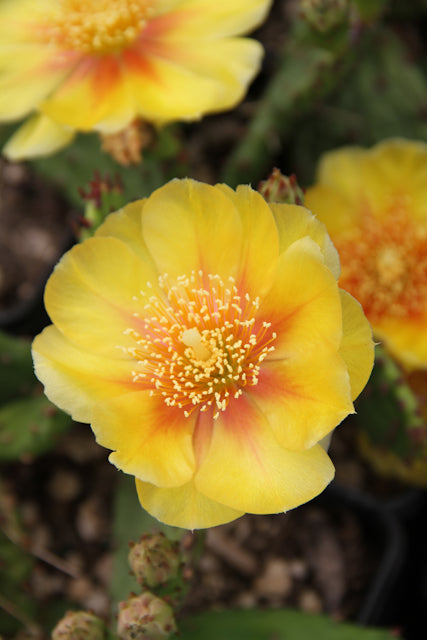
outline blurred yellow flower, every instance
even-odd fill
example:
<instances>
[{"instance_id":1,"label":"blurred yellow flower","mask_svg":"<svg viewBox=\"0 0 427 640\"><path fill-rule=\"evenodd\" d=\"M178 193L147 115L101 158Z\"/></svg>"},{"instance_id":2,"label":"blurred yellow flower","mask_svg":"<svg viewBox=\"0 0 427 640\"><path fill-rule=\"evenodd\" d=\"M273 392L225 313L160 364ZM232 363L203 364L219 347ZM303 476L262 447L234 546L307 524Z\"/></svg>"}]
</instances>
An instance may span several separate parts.
<instances>
[{"instance_id":1,"label":"blurred yellow flower","mask_svg":"<svg viewBox=\"0 0 427 640\"><path fill-rule=\"evenodd\" d=\"M340 256L342 270L340 284L360 301L365 313L372 325L375 337L381 340L395 358L408 370L427 367L427 144L401 139L391 139L378 144L368 151L357 147L342 148L325 154L319 164L316 184L306 192L306 204L326 225Z\"/></svg>"},{"instance_id":2,"label":"blurred yellow flower","mask_svg":"<svg viewBox=\"0 0 427 640\"><path fill-rule=\"evenodd\" d=\"M48 154L69 143L76 131L95 130L107 135L121 131L138 118L157 124L180 120L195 120L208 113L232 108L242 99L249 83L259 69L263 49L258 42L240 36L256 27L266 16L271 0L68 0L2 0L0 7L0 121L13 121L31 115L5 147L5 154L13 159Z\"/></svg>"},{"instance_id":3,"label":"blurred yellow flower","mask_svg":"<svg viewBox=\"0 0 427 640\"><path fill-rule=\"evenodd\" d=\"M60 261L46 286L45 303L53 323L34 340L33 351L36 372L49 398L78 421L90 423L100 444L113 450L109 460L122 470L135 476L140 503L155 517L168 524L192 529L217 525L234 519L245 513L274 513L295 507L319 494L334 476L333 466L324 448L328 435L353 409L352 401L367 382L373 363L372 332L359 304L337 285L340 261L325 229L303 206L266 203L260 194L245 185L235 191L224 185L211 186L187 179L172 181L146 199L136 202L109 216L93 237L71 249Z\"/></svg>"}]
</instances>

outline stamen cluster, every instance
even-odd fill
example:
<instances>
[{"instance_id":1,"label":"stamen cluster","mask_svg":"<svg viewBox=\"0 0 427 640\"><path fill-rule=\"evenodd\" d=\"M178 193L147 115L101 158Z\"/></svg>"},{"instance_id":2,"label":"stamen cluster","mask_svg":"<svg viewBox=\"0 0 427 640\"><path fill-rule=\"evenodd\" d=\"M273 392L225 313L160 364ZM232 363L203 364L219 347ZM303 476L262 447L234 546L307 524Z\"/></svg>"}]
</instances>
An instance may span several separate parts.
<instances>
[{"instance_id":1,"label":"stamen cluster","mask_svg":"<svg viewBox=\"0 0 427 640\"><path fill-rule=\"evenodd\" d=\"M159 277L159 285L165 297L148 294L153 285L147 284L147 291L141 291L141 300L144 312L134 314L139 323L133 328L129 328L124 332L135 340L135 346L126 350L137 361L138 367L133 373L133 381L150 390L151 395L161 395L166 405L182 408L187 418L197 406L202 412L214 407L214 418L226 409L230 399L240 397L245 386L257 385L261 363L274 348L272 344L277 335L270 330L271 323L258 319L259 299L239 292L231 276L225 284L219 275L205 274L201 272L179 277L171 283L167 275Z\"/></svg>"},{"instance_id":2,"label":"stamen cluster","mask_svg":"<svg viewBox=\"0 0 427 640\"><path fill-rule=\"evenodd\" d=\"M46 25L43 31L44 36L51 42L57 44L63 49L92 54L103 54L111 52L120 52L135 41L143 29L150 14L150 9L147 0L100 0L96 3L92 0L60 0L46 20Z\"/></svg>"},{"instance_id":3,"label":"stamen cluster","mask_svg":"<svg viewBox=\"0 0 427 640\"><path fill-rule=\"evenodd\" d=\"M341 285L350 291L361 303L371 321L380 319L384 316L393 317L415 317L425 312L427 301L427 236L426 229L415 221L409 218L404 207L399 207L395 203L395 209L379 220L370 215L363 216L359 227L344 237L335 239L335 243L340 255L342 264Z\"/></svg>"}]
</instances>

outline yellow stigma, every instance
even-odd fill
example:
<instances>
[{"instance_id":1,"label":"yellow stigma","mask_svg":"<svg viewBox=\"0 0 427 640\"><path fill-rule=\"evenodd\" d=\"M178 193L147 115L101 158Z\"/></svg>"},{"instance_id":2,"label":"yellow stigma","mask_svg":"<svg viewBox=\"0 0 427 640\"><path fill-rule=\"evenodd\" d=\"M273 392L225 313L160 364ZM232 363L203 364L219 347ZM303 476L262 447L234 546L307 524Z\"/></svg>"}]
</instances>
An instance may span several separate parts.
<instances>
[{"instance_id":1,"label":"yellow stigma","mask_svg":"<svg viewBox=\"0 0 427 640\"><path fill-rule=\"evenodd\" d=\"M96 54L117 53L130 46L138 38L151 14L150 2L146 0L58 0L49 15L44 17L41 33L44 38L65 50L77 51L90 54Z\"/></svg>"},{"instance_id":2,"label":"yellow stigma","mask_svg":"<svg viewBox=\"0 0 427 640\"><path fill-rule=\"evenodd\" d=\"M207 348L203 342L203 338L197 328L192 328L184 330L181 339L184 344L191 348L196 359L201 361L205 361L212 356L211 351Z\"/></svg>"},{"instance_id":3,"label":"yellow stigma","mask_svg":"<svg viewBox=\"0 0 427 640\"><path fill-rule=\"evenodd\" d=\"M165 296L150 295L150 284L136 300L142 304L141 313L135 314L135 325L124 332L135 340L135 346L124 350L136 361L132 380L153 395L161 396L166 405L182 409L187 418L194 409L205 411L212 407L214 419L226 408L231 399L239 398L245 386L257 384L262 362L274 348L271 344L277 336L271 331L269 323L258 318L259 300L238 292L233 279L229 278L226 284L218 275L191 272L191 276L181 276L172 284L166 275L159 278L159 284Z\"/></svg>"}]
</instances>

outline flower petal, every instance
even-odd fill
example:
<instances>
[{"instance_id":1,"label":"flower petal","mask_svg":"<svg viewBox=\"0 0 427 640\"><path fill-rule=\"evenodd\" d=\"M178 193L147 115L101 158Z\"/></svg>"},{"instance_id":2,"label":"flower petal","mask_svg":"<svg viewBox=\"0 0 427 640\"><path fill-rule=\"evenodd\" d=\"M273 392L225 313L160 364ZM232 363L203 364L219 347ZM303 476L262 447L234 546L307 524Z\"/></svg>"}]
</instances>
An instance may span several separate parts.
<instances>
[{"instance_id":1,"label":"flower petal","mask_svg":"<svg viewBox=\"0 0 427 640\"><path fill-rule=\"evenodd\" d=\"M363 312L361 305L346 291L340 290L343 312L343 336L339 352L346 364L350 379L352 398L354 401L366 385L371 373L374 361L374 344L372 340L372 330Z\"/></svg>"},{"instance_id":2,"label":"flower petal","mask_svg":"<svg viewBox=\"0 0 427 640\"><path fill-rule=\"evenodd\" d=\"M210 498L232 508L253 513L267 513L282 512L300 505L318 495L333 478L334 468L328 456L322 447L317 445L308 450L296 452L286 450L278 444L264 415L250 400L247 393L221 413L215 422L210 446L195 476L195 484L198 490Z\"/></svg>"},{"instance_id":3,"label":"flower petal","mask_svg":"<svg viewBox=\"0 0 427 640\"><path fill-rule=\"evenodd\" d=\"M144 206L143 224L143 235L148 248L155 261L158 270L161 274L166 273L172 278L200 270L204 272L219 275L225 280L230 276L236 277L239 265L242 228L238 213L232 201L216 188L193 180L186 179L172 181L154 192Z\"/></svg>"},{"instance_id":4,"label":"flower petal","mask_svg":"<svg viewBox=\"0 0 427 640\"><path fill-rule=\"evenodd\" d=\"M51 325L35 338L32 347L32 353L37 377L44 384L47 397L60 408L70 414L75 421L90 423L91 419L93 406L98 402L127 392L134 386L131 373L131 365L128 358L116 359L104 358L87 352L78 348L67 340L58 330L55 326Z\"/></svg>"},{"instance_id":5,"label":"flower petal","mask_svg":"<svg viewBox=\"0 0 427 640\"><path fill-rule=\"evenodd\" d=\"M255 41L246 39L230 39L213 43L198 40L187 43L165 41L159 42L152 42L142 39L138 47L123 53L123 63L128 84L131 88L135 106L135 114L157 123L162 123L179 119L186 120L198 119L205 113L231 108L242 98L250 81L259 69L262 52L262 46Z\"/></svg>"},{"instance_id":6,"label":"flower petal","mask_svg":"<svg viewBox=\"0 0 427 640\"><path fill-rule=\"evenodd\" d=\"M45 295L45 304L52 321L69 340L90 352L114 358L123 358L123 350L135 346L134 338L125 334L126 329L138 328L141 320L135 315L142 311L142 303L137 294L150 282L153 295L161 295L156 289L157 275L149 265L141 260L122 241L109 237L96 237L74 247L64 255L56 267L46 286Z\"/></svg>"},{"instance_id":7,"label":"flower petal","mask_svg":"<svg viewBox=\"0 0 427 640\"><path fill-rule=\"evenodd\" d=\"M312 213L302 206L287 204L281 204L271 203L270 207L273 212L275 219L279 236L279 253L283 252L295 241L307 236L316 242L320 247L326 265L338 280L340 273L340 266L338 253L333 244L328 234L326 226L315 217Z\"/></svg>"},{"instance_id":8,"label":"flower petal","mask_svg":"<svg viewBox=\"0 0 427 640\"><path fill-rule=\"evenodd\" d=\"M360 188L363 183L359 171L361 162L365 153L364 149L354 146L350 146L329 152L323 155L318 167L316 183L317 181L327 186L331 186L351 202L357 194L360 193ZM307 206L311 208L308 203L306 199Z\"/></svg>"},{"instance_id":9,"label":"flower petal","mask_svg":"<svg viewBox=\"0 0 427 640\"><path fill-rule=\"evenodd\" d=\"M427 173L426 169L427 145L421 142L411 141L396 138L384 141L369 150L357 147L347 147L326 153L320 160L315 186L306 190L305 205L321 218L332 235L348 228L349 225L357 225L361 214L368 213L378 218L385 216L399 204L405 207L409 206L417 218L426 220L426 215L424 203L427 196Z\"/></svg>"},{"instance_id":10,"label":"flower petal","mask_svg":"<svg viewBox=\"0 0 427 640\"><path fill-rule=\"evenodd\" d=\"M143 237L142 228L142 218L144 206L146 199L142 199L130 203L118 211L113 213L109 214L105 220L96 231L95 237L113 237L121 241L138 256L155 270L154 262L148 250Z\"/></svg>"},{"instance_id":11,"label":"flower petal","mask_svg":"<svg viewBox=\"0 0 427 640\"><path fill-rule=\"evenodd\" d=\"M218 106L228 100L230 106L239 99L232 94L231 100L224 86L214 78L192 71L183 64L178 63L173 59L129 52L125 54L127 76L131 85L136 107L134 112L141 117L159 124L163 124L175 120L196 120L201 118L204 113L214 111L222 107ZM168 58L173 54L169 52Z\"/></svg>"},{"instance_id":12,"label":"flower petal","mask_svg":"<svg viewBox=\"0 0 427 640\"><path fill-rule=\"evenodd\" d=\"M265 416L280 445L290 450L300 451L311 447L329 433L349 414L354 412L351 396L349 376L343 358L336 352L319 343L318 348L305 355L278 361L264 360L257 385L250 389L251 396Z\"/></svg>"},{"instance_id":13,"label":"flower petal","mask_svg":"<svg viewBox=\"0 0 427 640\"><path fill-rule=\"evenodd\" d=\"M185 418L182 410L166 406L162 397L150 395L148 391L139 391L110 399L98 404L93 410L92 425L98 443L107 448L115 450L109 457L110 461L120 469L144 481L163 487L176 487L188 482L193 475L195 467L192 439L196 415Z\"/></svg>"},{"instance_id":14,"label":"flower petal","mask_svg":"<svg viewBox=\"0 0 427 640\"><path fill-rule=\"evenodd\" d=\"M267 295L261 300L258 317L271 324L271 330L278 335L273 344L274 350L269 357L275 359L285 358L317 350L319 344L326 342L332 347L338 348L342 338L342 313L339 292L336 280L330 270L325 266L319 246L311 238L305 237L293 243L279 258L275 279Z\"/></svg>"},{"instance_id":15,"label":"flower petal","mask_svg":"<svg viewBox=\"0 0 427 640\"><path fill-rule=\"evenodd\" d=\"M115 56L87 57L82 59L62 85L43 102L40 107L45 114L57 121L83 131L87 131L94 128L107 133L114 132L126 127L136 114L132 96L123 67L119 60Z\"/></svg>"},{"instance_id":16,"label":"flower petal","mask_svg":"<svg viewBox=\"0 0 427 640\"><path fill-rule=\"evenodd\" d=\"M145 483L137 479L136 484L138 496L142 506L153 516L162 522L172 526L180 527L192 530L211 527L229 522L243 515L243 512L232 509L209 499L198 491L192 481L180 487L166 489L157 487L151 484Z\"/></svg>"},{"instance_id":17,"label":"flower petal","mask_svg":"<svg viewBox=\"0 0 427 640\"><path fill-rule=\"evenodd\" d=\"M234 203L242 223L242 247L240 257L240 266L237 277L237 286L252 296L264 296L270 287L277 268L278 238L276 225L270 209L262 196L248 186L238 186L236 192L225 185L220 184L215 186L222 190L227 197Z\"/></svg>"},{"instance_id":18,"label":"flower petal","mask_svg":"<svg viewBox=\"0 0 427 640\"><path fill-rule=\"evenodd\" d=\"M271 5L271 0L233 0L232 3L226 0L187 0L168 0L167 6L172 16L185 15L185 21L180 21L179 26L176 30L176 36L184 38L205 37L216 38L233 35L245 34L252 30L264 20Z\"/></svg>"},{"instance_id":19,"label":"flower petal","mask_svg":"<svg viewBox=\"0 0 427 640\"><path fill-rule=\"evenodd\" d=\"M336 235L345 230L350 226L356 223L359 213L357 208L353 202L331 186L319 183L305 190L305 206L324 223L331 237L336 237ZM340 214L336 215L339 210Z\"/></svg>"},{"instance_id":20,"label":"flower petal","mask_svg":"<svg viewBox=\"0 0 427 640\"><path fill-rule=\"evenodd\" d=\"M43 99L64 80L69 71L67 67L53 66L50 60L51 50L47 47L25 43L18 45L0 45L0 120L4 121L11 120L17 120L25 116L38 106Z\"/></svg>"},{"instance_id":21,"label":"flower petal","mask_svg":"<svg viewBox=\"0 0 427 640\"><path fill-rule=\"evenodd\" d=\"M396 138L383 141L365 153L361 164L363 188L369 201L372 212L378 217L386 216L397 203L404 207L409 207L415 218L426 221L427 217L425 203L427 196L427 144L420 141L410 141L403 139Z\"/></svg>"},{"instance_id":22,"label":"flower petal","mask_svg":"<svg viewBox=\"0 0 427 640\"><path fill-rule=\"evenodd\" d=\"M66 126L60 125L42 114L35 114L24 123L14 134L8 141L3 150L4 155L11 160L16 161L22 160L29 157L35 157L47 155L56 152L71 142L75 134L73 130Z\"/></svg>"},{"instance_id":23,"label":"flower petal","mask_svg":"<svg viewBox=\"0 0 427 640\"><path fill-rule=\"evenodd\" d=\"M427 360L427 337L426 333L427 319L427 313L421 316L407 319L399 317L395 318L391 317L384 317L374 325L374 331L375 338L379 339L387 350L404 366L407 371L412 371L416 369L425 369Z\"/></svg>"}]
</instances>

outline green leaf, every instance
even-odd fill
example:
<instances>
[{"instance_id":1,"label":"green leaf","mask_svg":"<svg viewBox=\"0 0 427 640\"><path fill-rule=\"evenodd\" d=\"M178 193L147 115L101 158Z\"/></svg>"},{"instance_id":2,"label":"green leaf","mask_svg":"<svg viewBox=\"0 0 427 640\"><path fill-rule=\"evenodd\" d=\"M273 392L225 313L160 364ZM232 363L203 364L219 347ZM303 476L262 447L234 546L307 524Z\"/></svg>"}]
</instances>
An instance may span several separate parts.
<instances>
[{"instance_id":1,"label":"green leaf","mask_svg":"<svg viewBox=\"0 0 427 640\"><path fill-rule=\"evenodd\" d=\"M229 610L227 611L210 612L182 620L179 625L180 631L180 640L251 640L318 640L392 640L396 637L386 630L362 628L355 625L338 623L325 616L314 615L292 610L259 611L253 610Z\"/></svg>"},{"instance_id":2,"label":"green leaf","mask_svg":"<svg viewBox=\"0 0 427 640\"><path fill-rule=\"evenodd\" d=\"M67 430L71 424L71 418L51 404L45 396L23 398L7 403L0 407L0 460L8 460L21 459L22 457L39 455L52 447L57 436Z\"/></svg>"}]
</instances>

